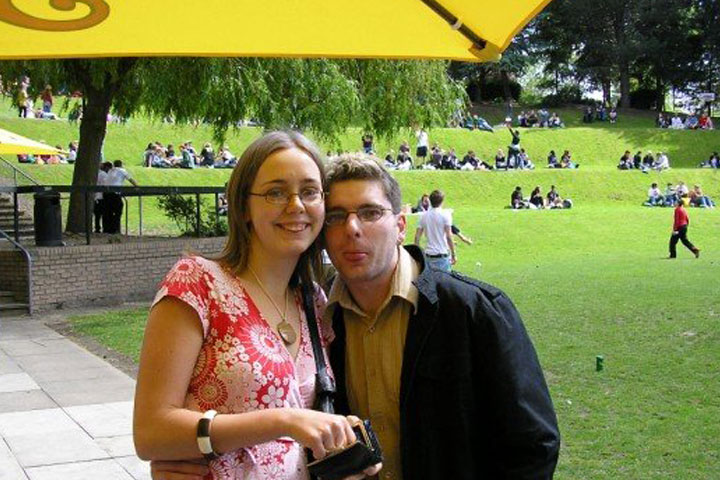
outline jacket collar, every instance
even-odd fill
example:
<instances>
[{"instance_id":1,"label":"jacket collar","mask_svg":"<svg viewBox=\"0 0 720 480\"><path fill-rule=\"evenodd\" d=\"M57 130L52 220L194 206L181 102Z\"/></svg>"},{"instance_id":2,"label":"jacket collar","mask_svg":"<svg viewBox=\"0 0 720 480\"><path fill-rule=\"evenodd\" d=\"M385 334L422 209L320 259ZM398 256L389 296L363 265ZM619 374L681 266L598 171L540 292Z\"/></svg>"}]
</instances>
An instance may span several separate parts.
<instances>
[{"instance_id":1,"label":"jacket collar","mask_svg":"<svg viewBox=\"0 0 720 480\"><path fill-rule=\"evenodd\" d=\"M405 245L404 247L406 250L418 264L420 267L420 274L414 283L420 295L432 304L436 303L438 299L436 290L437 278L436 278L439 273L427 267L422 250L417 245Z\"/></svg>"}]
</instances>

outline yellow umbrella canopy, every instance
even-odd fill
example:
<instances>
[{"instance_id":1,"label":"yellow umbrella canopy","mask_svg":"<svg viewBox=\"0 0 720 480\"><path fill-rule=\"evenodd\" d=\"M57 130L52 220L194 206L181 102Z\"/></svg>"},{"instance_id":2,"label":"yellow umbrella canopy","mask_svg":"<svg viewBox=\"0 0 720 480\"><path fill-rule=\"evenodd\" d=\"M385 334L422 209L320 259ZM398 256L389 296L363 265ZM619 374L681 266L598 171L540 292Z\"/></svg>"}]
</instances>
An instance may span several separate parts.
<instances>
[{"instance_id":1,"label":"yellow umbrella canopy","mask_svg":"<svg viewBox=\"0 0 720 480\"><path fill-rule=\"evenodd\" d=\"M42 155L50 155L63 153L63 151L50 146L43 143L32 140L0 128L0 155L6 154L11 155L25 154Z\"/></svg>"},{"instance_id":2,"label":"yellow umbrella canopy","mask_svg":"<svg viewBox=\"0 0 720 480\"><path fill-rule=\"evenodd\" d=\"M515 34L546 6L550 0L364 0L283 0L279 1L221 0L186 1L168 0L0 0L0 59L114 56L240 56L394 58L439 58L469 61L492 61L498 59Z\"/></svg>"}]
</instances>

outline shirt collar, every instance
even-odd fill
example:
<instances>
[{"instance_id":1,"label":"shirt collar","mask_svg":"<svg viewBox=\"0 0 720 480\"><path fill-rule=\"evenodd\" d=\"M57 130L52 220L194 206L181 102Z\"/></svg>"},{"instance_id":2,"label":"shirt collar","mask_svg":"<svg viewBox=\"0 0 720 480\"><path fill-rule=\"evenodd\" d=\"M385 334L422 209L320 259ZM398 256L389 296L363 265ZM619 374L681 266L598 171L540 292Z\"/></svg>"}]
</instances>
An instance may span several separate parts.
<instances>
[{"instance_id":1,"label":"shirt collar","mask_svg":"<svg viewBox=\"0 0 720 480\"><path fill-rule=\"evenodd\" d=\"M393 297L397 297L406 301L412 305L414 314L417 310L419 292L417 288L413 283L418 277L420 273L420 266L404 248L398 246L398 263L391 279L391 286L388 295L381 305L381 312ZM328 301L328 306L336 303L341 307L347 310L351 310L361 316L367 316L354 300L348 288L339 275L335 279L330 290Z\"/></svg>"}]
</instances>

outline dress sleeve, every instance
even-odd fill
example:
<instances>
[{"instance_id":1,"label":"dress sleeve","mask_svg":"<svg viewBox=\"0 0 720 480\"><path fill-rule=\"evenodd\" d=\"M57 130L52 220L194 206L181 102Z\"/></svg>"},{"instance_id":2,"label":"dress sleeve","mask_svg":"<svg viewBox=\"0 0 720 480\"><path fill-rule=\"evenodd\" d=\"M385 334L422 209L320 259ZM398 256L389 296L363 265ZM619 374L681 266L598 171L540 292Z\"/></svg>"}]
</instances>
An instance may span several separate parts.
<instances>
[{"instance_id":1,"label":"dress sleeve","mask_svg":"<svg viewBox=\"0 0 720 480\"><path fill-rule=\"evenodd\" d=\"M197 314L203 329L203 337L207 336L209 328L210 318L208 312L210 300L208 277L209 273L199 257L184 257L174 265L159 285L159 289L152 303L152 308L161 300L167 296L175 297L190 306Z\"/></svg>"}]
</instances>

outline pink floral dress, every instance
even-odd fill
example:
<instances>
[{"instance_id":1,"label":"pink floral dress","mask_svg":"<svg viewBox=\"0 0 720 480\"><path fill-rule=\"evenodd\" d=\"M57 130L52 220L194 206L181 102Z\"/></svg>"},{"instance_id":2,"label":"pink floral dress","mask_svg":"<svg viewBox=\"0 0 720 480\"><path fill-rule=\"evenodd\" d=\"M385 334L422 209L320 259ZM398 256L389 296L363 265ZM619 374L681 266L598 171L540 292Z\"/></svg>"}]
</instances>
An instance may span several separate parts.
<instances>
[{"instance_id":1,"label":"pink floral dress","mask_svg":"<svg viewBox=\"0 0 720 480\"><path fill-rule=\"evenodd\" d=\"M198 411L217 410L219 414L241 413L272 408L311 408L314 400L316 368L306 321L302 323L299 349L295 361L277 334L266 322L240 282L216 262L199 257L187 257L178 261L164 279L152 305L166 296L173 296L188 304L197 312L203 327L203 343L192 375L185 402L187 408ZM307 479L306 458L303 448L290 437L282 437L272 441L225 453L210 463L211 474L205 479L241 480L250 479ZM315 301L318 320L326 299L318 287ZM329 327L319 326L324 347L333 336ZM300 298L295 298L296 304L302 306Z\"/></svg>"}]
</instances>

